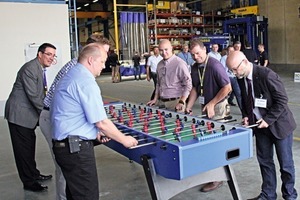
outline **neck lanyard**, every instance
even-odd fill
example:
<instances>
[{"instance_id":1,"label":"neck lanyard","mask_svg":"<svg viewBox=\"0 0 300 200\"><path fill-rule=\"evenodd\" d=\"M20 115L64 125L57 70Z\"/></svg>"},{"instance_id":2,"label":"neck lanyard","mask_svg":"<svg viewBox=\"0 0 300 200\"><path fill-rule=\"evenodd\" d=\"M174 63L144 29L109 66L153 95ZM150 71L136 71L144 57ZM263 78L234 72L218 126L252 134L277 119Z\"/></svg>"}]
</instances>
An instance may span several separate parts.
<instances>
[{"instance_id":1,"label":"neck lanyard","mask_svg":"<svg viewBox=\"0 0 300 200\"><path fill-rule=\"evenodd\" d=\"M202 73L202 77L201 74L200 70L198 67L198 72L200 84L200 90L199 88L200 92L200 96L204 95L203 94L203 84L206 68L206 67L208 60L209 57L208 54L204 63L204 68Z\"/></svg>"}]
</instances>

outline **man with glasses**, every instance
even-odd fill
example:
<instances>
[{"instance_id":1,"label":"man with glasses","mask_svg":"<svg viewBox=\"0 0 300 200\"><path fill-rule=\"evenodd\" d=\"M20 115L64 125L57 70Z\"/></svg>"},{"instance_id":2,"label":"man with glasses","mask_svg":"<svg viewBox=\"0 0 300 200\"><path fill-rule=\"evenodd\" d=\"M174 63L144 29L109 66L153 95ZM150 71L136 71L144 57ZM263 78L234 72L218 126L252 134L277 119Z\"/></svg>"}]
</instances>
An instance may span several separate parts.
<instances>
[{"instance_id":1,"label":"man with glasses","mask_svg":"<svg viewBox=\"0 0 300 200\"><path fill-rule=\"evenodd\" d=\"M225 69L219 61L211 57L206 54L206 48L203 43L198 39L192 39L190 42L190 51L196 63L192 66L191 73L193 86L190 94L186 109L186 113L191 113L193 105L198 98L199 102L202 107L202 113L207 115L208 118L213 119L222 119L228 115L227 106L227 97L231 90L231 86L229 78L226 73ZM202 187L200 191L205 192L213 191L222 185L222 182L215 181L206 184Z\"/></svg>"},{"instance_id":2,"label":"man with glasses","mask_svg":"<svg viewBox=\"0 0 300 200\"><path fill-rule=\"evenodd\" d=\"M43 43L38 49L36 58L24 64L18 72L14 85L5 106L5 118L7 119L12 143L15 160L19 176L23 184L25 190L35 191L43 191L47 189L47 186L42 185L38 182L53 178L51 175L42 175L37 168L35 158L35 151L36 139L35 130L38 125L39 116L43 108L43 100L47 91L46 73L45 75L46 68L50 67L55 60L56 47L48 43Z\"/></svg>"},{"instance_id":3,"label":"man with glasses","mask_svg":"<svg viewBox=\"0 0 300 200\"><path fill-rule=\"evenodd\" d=\"M293 137L293 132L296 128L296 124L292 113L288 107L288 98L283 84L278 75L270 69L265 67L256 65L248 61L243 52L232 52L227 59L227 66L237 76L241 91L242 97L242 121L245 126L256 124L257 126L253 131L256 141L256 147L257 159L260 167L262 179L261 191L259 195L251 200L277 200L276 190L277 186L276 175L276 170L273 158L274 150L274 146L279 163L282 183L281 190L283 199L288 200L297 200L297 192L294 186L295 182L295 170L292 151Z\"/></svg>"}]
</instances>

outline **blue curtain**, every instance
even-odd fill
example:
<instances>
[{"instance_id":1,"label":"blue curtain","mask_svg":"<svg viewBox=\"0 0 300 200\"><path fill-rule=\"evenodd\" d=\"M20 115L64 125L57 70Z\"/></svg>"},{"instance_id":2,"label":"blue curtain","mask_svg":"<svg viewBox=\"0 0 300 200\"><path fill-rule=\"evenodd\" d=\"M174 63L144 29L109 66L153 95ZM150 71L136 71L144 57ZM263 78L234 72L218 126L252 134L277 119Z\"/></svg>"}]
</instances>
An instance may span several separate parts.
<instances>
[{"instance_id":1,"label":"blue curtain","mask_svg":"<svg viewBox=\"0 0 300 200\"><path fill-rule=\"evenodd\" d=\"M121 50L123 54L123 58L124 60L131 59L135 52L137 52L141 55L147 51L148 42L146 38L146 18L145 13L139 12L122 12L120 13L121 35Z\"/></svg>"}]
</instances>

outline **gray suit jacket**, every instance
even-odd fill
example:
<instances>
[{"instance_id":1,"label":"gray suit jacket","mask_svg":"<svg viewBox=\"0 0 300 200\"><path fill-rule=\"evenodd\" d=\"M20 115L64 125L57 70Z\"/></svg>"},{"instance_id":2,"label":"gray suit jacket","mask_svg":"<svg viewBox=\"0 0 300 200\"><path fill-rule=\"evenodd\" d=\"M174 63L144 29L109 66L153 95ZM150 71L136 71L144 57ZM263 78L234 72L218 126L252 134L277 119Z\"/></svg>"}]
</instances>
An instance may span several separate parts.
<instances>
[{"instance_id":1,"label":"gray suit jacket","mask_svg":"<svg viewBox=\"0 0 300 200\"><path fill-rule=\"evenodd\" d=\"M37 126L40 113L43 108L44 91L43 80L43 71L42 66L39 62L37 58L36 58L24 64L18 72L13 88L6 103L5 108L5 117L9 122L28 128L34 128Z\"/></svg>"}]
</instances>

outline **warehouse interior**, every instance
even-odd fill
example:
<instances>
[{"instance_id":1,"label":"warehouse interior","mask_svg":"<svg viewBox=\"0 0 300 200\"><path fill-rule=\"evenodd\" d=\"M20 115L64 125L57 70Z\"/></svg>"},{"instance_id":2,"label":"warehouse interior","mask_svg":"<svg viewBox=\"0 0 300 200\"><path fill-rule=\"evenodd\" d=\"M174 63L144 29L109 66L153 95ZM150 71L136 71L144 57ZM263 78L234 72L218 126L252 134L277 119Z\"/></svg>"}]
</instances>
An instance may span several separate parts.
<instances>
[{"instance_id":1,"label":"warehouse interior","mask_svg":"<svg viewBox=\"0 0 300 200\"><path fill-rule=\"evenodd\" d=\"M259 43L265 44L271 63L270 67L283 78L289 98L289 105L298 124L294 134L294 157L296 168L296 189L300 192L299 169L300 130L299 126L300 114L300 104L298 96L300 77L300 39L298 35L300 31L300 0L208 0L164 1L150 0L146 1L134 0L7 0L0 0L0 24L2 28L0 34L2 47L0 51L2 66L0 70L2 77L0 81L0 116L4 116L4 107L19 68L33 56L39 44L46 42L53 43L57 48L57 64L49 69L49 85L53 81L60 68L71 59L77 56L90 34L97 33L102 34L110 40L111 44L110 50L118 49L120 61L124 63L125 69L135 51L141 53L150 52L160 39L168 39L173 43L174 53L180 52L182 45L186 43L192 38L201 38L209 50L212 43L217 42L221 49L238 40L244 44L249 41L256 51ZM145 200L152 199L142 166L135 162L131 162L125 157L102 145L95 150L97 159L100 193L100 199L107 200L123 199L128 200ZM3 117L0 121L1 161L0 192L6 200L22 199L26 200L55 199L55 180L45 182L50 189L44 193L35 193L23 190L15 165L6 121ZM147 102L154 83L146 81L140 81L137 85L132 76L123 75L121 83L111 84L110 74L112 70L107 66L102 75L96 79L102 92L103 98L106 102L118 101L131 102L138 104ZM261 182L254 147L253 158L232 164L243 200L258 195ZM213 193L200 193L198 185L170 198L174 200L205 199L210 200L225 199L233 199L227 183ZM37 151L36 159L42 171L53 175L55 170L51 156L41 131L37 128ZM231 111L235 119L240 120L240 112L234 106ZM136 25L130 25L129 17L136 17L141 21ZM280 185L278 184L278 200L284 200L280 195Z\"/></svg>"}]
</instances>

